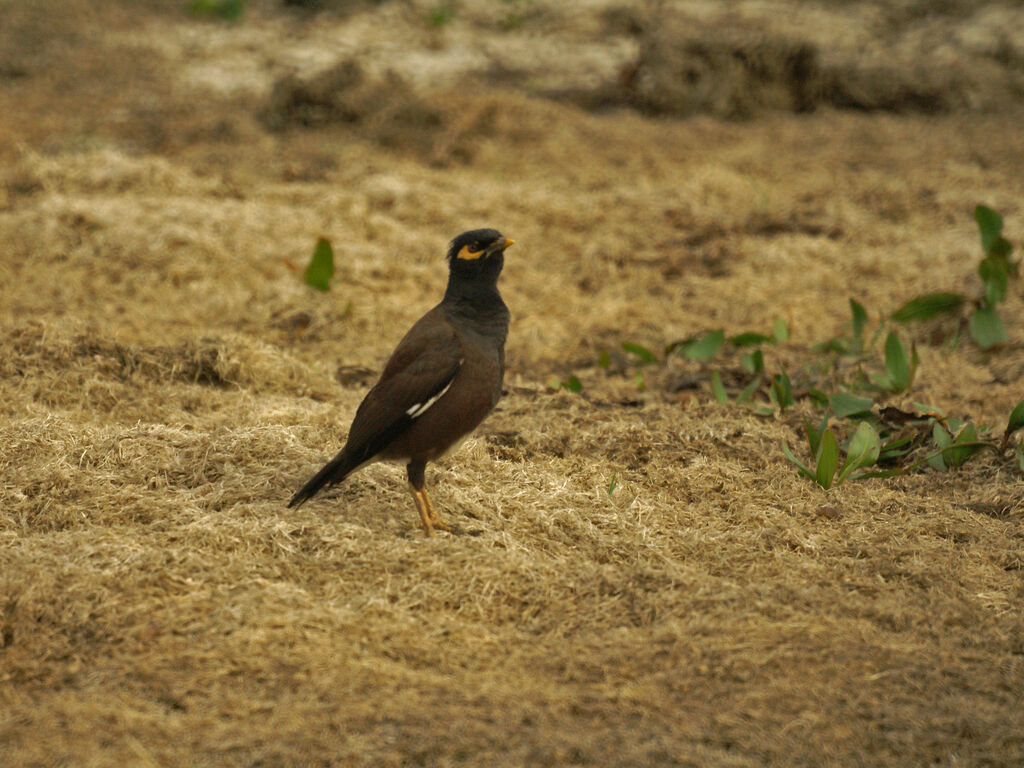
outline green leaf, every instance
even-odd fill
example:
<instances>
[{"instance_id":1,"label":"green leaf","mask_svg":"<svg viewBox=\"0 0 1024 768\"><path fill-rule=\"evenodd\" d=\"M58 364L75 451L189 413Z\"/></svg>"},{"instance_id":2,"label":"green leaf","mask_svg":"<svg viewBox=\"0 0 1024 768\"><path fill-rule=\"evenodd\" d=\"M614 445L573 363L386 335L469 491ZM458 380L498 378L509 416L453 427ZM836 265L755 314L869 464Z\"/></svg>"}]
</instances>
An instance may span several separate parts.
<instances>
[{"instance_id":1,"label":"green leaf","mask_svg":"<svg viewBox=\"0 0 1024 768\"><path fill-rule=\"evenodd\" d=\"M1001 237L997 237L989 251L989 256L1004 261L1008 261L1008 257L1013 249L1012 243Z\"/></svg>"},{"instance_id":2,"label":"green leaf","mask_svg":"<svg viewBox=\"0 0 1024 768\"><path fill-rule=\"evenodd\" d=\"M617 486L617 476L613 476L607 490L608 495L611 497Z\"/></svg>"},{"instance_id":3,"label":"green leaf","mask_svg":"<svg viewBox=\"0 0 1024 768\"><path fill-rule=\"evenodd\" d=\"M764 359L762 351L759 349L751 353L744 354L741 359L741 363L745 370L752 374L760 374L764 369Z\"/></svg>"},{"instance_id":4,"label":"green leaf","mask_svg":"<svg viewBox=\"0 0 1024 768\"><path fill-rule=\"evenodd\" d=\"M890 460L906 455L910 449L910 445L916 436L913 434L900 437L893 440L882 445L880 451L877 461Z\"/></svg>"},{"instance_id":5,"label":"green leaf","mask_svg":"<svg viewBox=\"0 0 1024 768\"><path fill-rule=\"evenodd\" d=\"M607 350L602 350L599 354L597 362L597 365L603 369L608 370L611 365L611 359L610 355Z\"/></svg>"},{"instance_id":6,"label":"green leaf","mask_svg":"<svg viewBox=\"0 0 1024 768\"><path fill-rule=\"evenodd\" d=\"M738 347L753 346L765 343L771 342L774 338L763 334L752 332L748 332L729 337L727 341L730 345Z\"/></svg>"},{"instance_id":7,"label":"green leaf","mask_svg":"<svg viewBox=\"0 0 1024 768\"><path fill-rule=\"evenodd\" d=\"M889 332L885 344L885 363L887 376L892 388L896 391L906 391L912 383L914 372L911 361L904 346L895 332Z\"/></svg>"},{"instance_id":8,"label":"green leaf","mask_svg":"<svg viewBox=\"0 0 1024 768\"><path fill-rule=\"evenodd\" d=\"M993 308L977 308L969 320L968 330L971 337L982 349L988 349L1007 340L1007 334L999 315Z\"/></svg>"},{"instance_id":9,"label":"green leaf","mask_svg":"<svg viewBox=\"0 0 1024 768\"><path fill-rule=\"evenodd\" d=\"M1009 270L1009 265L1005 263L990 257L980 262L978 269L979 275L983 282L985 288L984 305L989 308L993 308L1005 299L1008 290Z\"/></svg>"},{"instance_id":10,"label":"green leaf","mask_svg":"<svg viewBox=\"0 0 1024 768\"><path fill-rule=\"evenodd\" d=\"M954 312L960 308L966 300L965 295L954 293L933 293L916 297L905 303L902 307L892 314L892 319L897 322L904 323L929 319L937 316Z\"/></svg>"},{"instance_id":11,"label":"green leaf","mask_svg":"<svg viewBox=\"0 0 1024 768\"><path fill-rule=\"evenodd\" d=\"M434 8L428 11L425 16L428 23L431 27L438 28L442 27L449 23L453 18L455 13L455 9L451 4L445 3Z\"/></svg>"},{"instance_id":12,"label":"green leaf","mask_svg":"<svg viewBox=\"0 0 1024 768\"><path fill-rule=\"evenodd\" d=\"M789 342L790 334L788 326L782 318L778 318L774 321L773 330L773 337L776 343L783 344Z\"/></svg>"},{"instance_id":13,"label":"green leaf","mask_svg":"<svg viewBox=\"0 0 1024 768\"><path fill-rule=\"evenodd\" d=\"M909 470L903 468L897 467L890 469L861 473L851 476L849 479L854 481L859 480L873 478L888 478L903 474Z\"/></svg>"},{"instance_id":14,"label":"green leaf","mask_svg":"<svg viewBox=\"0 0 1024 768\"><path fill-rule=\"evenodd\" d=\"M717 402L722 403L727 403L729 399L722 383L720 371L716 370L712 372L710 384L712 392Z\"/></svg>"},{"instance_id":15,"label":"green leaf","mask_svg":"<svg viewBox=\"0 0 1024 768\"><path fill-rule=\"evenodd\" d=\"M955 445L977 442L978 438L977 430L973 424L968 423L959 431L954 441Z\"/></svg>"},{"instance_id":16,"label":"green leaf","mask_svg":"<svg viewBox=\"0 0 1024 768\"><path fill-rule=\"evenodd\" d=\"M826 407L828 404L828 397L825 393L818 389L810 386L807 391L807 396L813 400L816 405L820 407Z\"/></svg>"},{"instance_id":17,"label":"green leaf","mask_svg":"<svg viewBox=\"0 0 1024 768\"><path fill-rule=\"evenodd\" d=\"M312 258L304 273L303 278L307 285L326 293L330 287L329 283L334 271L334 259L333 250L329 241L325 238L320 238L316 245Z\"/></svg>"},{"instance_id":18,"label":"green leaf","mask_svg":"<svg viewBox=\"0 0 1024 768\"><path fill-rule=\"evenodd\" d=\"M709 332L701 337L682 346L678 351L688 359L696 361L706 361L715 356L724 344L725 340L724 330L719 329Z\"/></svg>"},{"instance_id":19,"label":"green leaf","mask_svg":"<svg viewBox=\"0 0 1024 768\"><path fill-rule=\"evenodd\" d=\"M949 447L953 444L953 438L948 432L940 423L936 422L933 427L932 433L933 438L940 449L945 449Z\"/></svg>"},{"instance_id":20,"label":"green leaf","mask_svg":"<svg viewBox=\"0 0 1024 768\"><path fill-rule=\"evenodd\" d=\"M835 473L838 467L839 450L835 436L831 429L826 429L822 437L818 452L815 479L820 486L827 490L831 487Z\"/></svg>"},{"instance_id":21,"label":"green leaf","mask_svg":"<svg viewBox=\"0 0 1024 768\"><path fill-rule=\"evenodd\" d=\"M1005 298L1008 288L1008 281L1002 281L995 279L984 282L984 294L981 300L981 307L994 310Z\"/></svg>"},{"instance_id":22,"label":"green leaf","mask_svg":"<svg viewBox=\"0 0 1024 768\"><path fill-rule=\"evenodd\" d=\"M771 407L765 406L759 406L753 409L754 415L764 417L775 416L775 412Z\"/></svg>"},{"instance_id":23,"label":"green leaf","mask_svg":"<svg viewBox=\"0 0 1024 768\"><path fill-rule=\"evenodd\" d=\"M811 352L833 352L837 354L846 355L849 349L846 341L840 337L834 337L823 342L819 342L811 347Z\"/></svg>"},{"instance_id":24,"label":"green leaf","mask_svg":"<svg viewBox=\"0 0 1024 768\"><path fill-rule=\"evenodd\" d=\"M560 383L560 387L577 394L583 390L583 386L580 380L575 375L571 375L565 380Z\"/></svg>"},{"instance_id":25,"label":"green leaf","mask_svg":"<svg viewBox=\"0 0 1024 768\"><path fill-rule=\"evenodd\" d=\"M858 414L869 413L874 402L869 398L862 397L849 393L837 393L829 397L829 404L833 412L837 418L846 418Z\"/></svg>"},{"instance_id":26,"label":"green leaf","mask_svg":"<svg viewBox=\"0 0 1024 768\"><path fill-rule=\"evenodd\" d=\"M196 15L214 16L231 21L238 19L244 11L245 4L245 0L193 0L190 6L191 12Z\"/></svg>"},{"instance_id":27,"label":"green leaf","mask_svg":"<svg viewBox=\"0 0 1024 768\"><path fill-rule=\"evenodd\" d=\"M896 388L887 374L876 374L872 373L869 377L872 384L876 387L883 390L891 390L895 392Z\"/></svg>"},{"instance_id":28,"label":"green leaf","mask_svg":"<svg viewBox=\"0 0 1024 768\"><path fill-rule=\"evenodd\" d=\"M953 438L940 423L936 422L933 426L932 433L933 438L936 444L940 449L939 453L928 458L928 464L934 468L941 471L947 469L947 465L943 458L943 451L953 445Z\"/></svg>"},{"instance_id":29,"label":"green leaf","mask_svg":"<svg viewBox=\"0 0 1024 768\"><path fill-rule=\"evenodd\" d=\"M944 464L949 467L960 467L973 455L987 444L978 440L977 431L973 424L967 424L960 431L950 445L943 447L941 454Z\"/></svg>"},{"instance_id":30,"label":"green leaf","mask_svg":"<svg viewBox=\"0 0 1024 768\"><path fill-rule=\"evenodd\" d=\"M625 342L621 345L623 350L636 356L640 365L644 365L658 362L658 357L647 348L639 344L629 342Z\"/></svg>"},{"instance_id":31,"label":"green leaf","mask_svg":"<svg viewBox=\"0 0 1024 768\"><path fill-rule=\"evenodd\" d=\"M1005 432L1006 437L1016 431L1024 427L1024 399L1016 405L1009 418Z\"/></svg>"},{"instance_id":32,"label":"green leaf","mask_svg":"<svg viewBox=\"0 0 1024 768\"><path fill-rule=\"evenodd\" d=\"M842 483L850 473L858 469L874 464L878 459L881 449L881 445L879 435L867 421L861 421L847 448L847 458L840 470L836 483Z\"/></svg>"},{"instance_id":33,"label":"green leaf","mask_svg":"<svg viewBox=\"0 0 1024 768\"><path fill-rule=\"evenodd\" d=\"M1020 444L1015 447L1015 455L1017 462L1018 467L1021 473L1024 474L1024 448Z\"/></svg>"},{"instance_id":34,"label":"green leaf","mask_svg":"<svg viewBox=\"0 0 1024 768\"><path fill-rule=\"evenodd\" d=\"M787 373L783 370L780 374L773 376L770 392L770 396L773 402L783 411L796 403L792 395L791 383Z\"/></svg>"},{"instance_id":35,"label":"green leaf","mask_svg":"<svg viewBox=\"0 0 1024 768\"><path fill-rule=\"evenodd\" d=\"M736 399L737 404L742 404L750 401L761 384L761 376L758 375L740 392Z\"/></svg>"},{"instance_id":36,"label":"green leaf","mask_svg":"<svg viewBox=\"0 0 1024 768\"><path fill-rule=\"evenodd\" d=\"M805 432L808 444L810 456L816 456L820 446L821 437L827 425L827 415L823 420L821 426L817 429L809 420L805 420Z\"/></svg>"},{"instance_id":37,"label":"green leaf","mask_svg":"<svg viewBox=\"0 0 1024 768\"><path fill-rule=\"evenodd\" d=\"M782 449L787 459L797 467L799 471L809 479L816 482L816 477L807 466L795 458L786 441L782 441Z\"/></svg>"},{"instance_id":38,"label":"green leaf","mask_svg":"<svg viewBox=\"0 0 1024 768\"><path fill-rule=\"evenodd\" d=\"M635 384L637 387L638 391L646 391L646 385L643 373L639 370L635 372L634 377Z\"/></svg>"},{"instance_id":39,"label":"green leaf","mask_svg":"<svg viewBox=\"0 0 1024 768\"><path fill-rule=\"evenodd\" d=\"M999 238L1002 231L1003 223L1001 216L994 210L983 205L977 205L974 214L979 227L982 241L982 247L986 254L990 253L995 242Z\"/></svg>"},{"instance_id":40,"label":"green leaf","mask_svg":"<svg viewBox=\"0 0 1024 768\"><path fill-rule=\"evenodd\" d=\"M852 316L852 328L854 343L857 349L861 349L863 333L868 321L868 317L865 308L858 302L851 298L849 300Z\"/></svg>"}]
</instances>

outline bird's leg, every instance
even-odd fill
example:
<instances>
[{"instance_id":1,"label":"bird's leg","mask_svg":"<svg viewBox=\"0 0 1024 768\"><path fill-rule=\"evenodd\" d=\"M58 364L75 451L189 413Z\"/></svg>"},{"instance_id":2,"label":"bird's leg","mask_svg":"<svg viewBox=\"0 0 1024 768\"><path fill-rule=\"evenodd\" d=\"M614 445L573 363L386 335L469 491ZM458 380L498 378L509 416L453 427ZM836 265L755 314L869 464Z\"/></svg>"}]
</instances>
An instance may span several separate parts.
<instances>
[{"instance_id":1,"label":"bird's leg","mask_svg":"<svg viewBox=\"0 0 1024 768\"><path fill-rule=\"evenodd\" d=\"M425 534L429 537L433 535L433 526L429 516L422 491L418 490L410 484L410 490L419 513Z\"/></svg>"},{"instance_id":2,"label":"bird's leg","mask_svg":"<svg viewBox=\"0 0 1024 768\"><path fill-rule=\"evenodd\" d=\"M456 532L455 527L439 518L438 514L432 505L425 489L425 487L421 492L422 497L426 507L429 521L433 527L452 533Z\"/></svg>"},{"instance_id":3,"label":"bird's leg","mask_svg":"<svg viewBox=\"0 0 1024 768\"><path fill-rule=\"evenodd\" d=\"M425 462L410 461L407 467L407 475L412 495L421 519L422 526L427 536L432 536L435 528L443 531L454 532L453 527L439 518L428 497L424 486Z\"/></svg>"},{"instance_id":4,"label":"bird's leg","mask_svg":"<svg viewBox=\"0 0 1024 768\"><path fill-rule=\"evenodd\" d=\"M423 498L425 462L410 461L407 465L407 475L411 492L419 514L423 528L427 536L433 536L433 531L427 505Z\"/></svg>"}]
</instances>

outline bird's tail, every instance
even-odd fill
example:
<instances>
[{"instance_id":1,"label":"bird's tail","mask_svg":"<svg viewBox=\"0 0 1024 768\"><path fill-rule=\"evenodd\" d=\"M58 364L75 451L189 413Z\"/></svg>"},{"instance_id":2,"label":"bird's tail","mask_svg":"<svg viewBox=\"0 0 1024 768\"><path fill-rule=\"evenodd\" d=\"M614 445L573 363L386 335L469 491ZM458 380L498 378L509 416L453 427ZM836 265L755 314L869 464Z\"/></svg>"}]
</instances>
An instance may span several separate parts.
<instances>
[{"instance_id":1,"label":"bird's tail","mask_svg":"<svg viewBox=\"0 0 1024 768\"><path fill-rule=\"evenodd\" d=\"M323 487L335 484L341 481L356 468L351 465L350 458L344 450L323 467L308 481L298 490L288 503L288 508L298 507L318 492Z\"/></svg>"}]
</instances>

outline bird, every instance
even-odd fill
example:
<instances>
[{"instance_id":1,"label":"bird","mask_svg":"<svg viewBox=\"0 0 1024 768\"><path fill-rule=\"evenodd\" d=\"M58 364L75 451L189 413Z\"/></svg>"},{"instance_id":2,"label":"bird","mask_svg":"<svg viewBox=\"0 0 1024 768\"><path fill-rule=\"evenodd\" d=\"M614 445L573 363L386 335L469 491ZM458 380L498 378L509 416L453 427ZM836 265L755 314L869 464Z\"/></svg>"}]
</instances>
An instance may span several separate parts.
<instances>
[{"instance_id":1,"label":"bird","mask_svg":"<svg viewBox=\"0 0 1024 768\"><path fill-rule=\"evenodd\" d=\"M335 485L363 466L382 460L404 462L410 491L426 536L433 536L436 529L456 534L459 530L438 516L425 490L425 464L443 457L471 433L493 409L501 396L510 313L496 286L504 264L504 252L515 242L491 227L464 232L451 241L447 252L448 282L442 300L419 319L403 337L386 362L380 376L356 410L344 447L293 495L287 506L296 509L323 488Z\"/></svg>"}]
</instances>

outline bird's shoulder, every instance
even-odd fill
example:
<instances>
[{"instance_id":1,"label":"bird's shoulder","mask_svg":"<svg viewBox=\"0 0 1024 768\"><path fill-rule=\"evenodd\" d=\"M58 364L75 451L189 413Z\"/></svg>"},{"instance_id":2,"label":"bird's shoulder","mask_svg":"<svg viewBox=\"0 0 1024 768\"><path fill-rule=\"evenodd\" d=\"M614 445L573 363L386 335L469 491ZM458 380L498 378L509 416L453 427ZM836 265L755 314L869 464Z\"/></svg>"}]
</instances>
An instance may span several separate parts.
<instances>
[{"instance_id":1,"label":"bird's shoulder","mask_svg":"<svg viewBox=\"0 0 1024 768\"><path fill-rule=\"evenodd\" d=\"M456 329L447 318L442 308L439 304L429 311L415 323L400 341L386 363L380 379L381 384L397 377L411 376L430 379L447 374L460 361L462 344Z\"/></svg>"}]
</instances>

